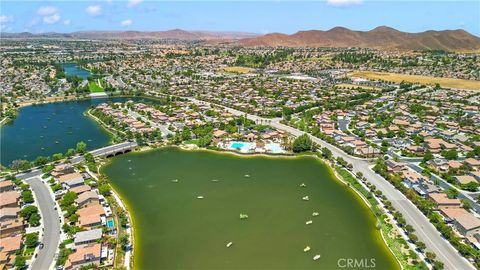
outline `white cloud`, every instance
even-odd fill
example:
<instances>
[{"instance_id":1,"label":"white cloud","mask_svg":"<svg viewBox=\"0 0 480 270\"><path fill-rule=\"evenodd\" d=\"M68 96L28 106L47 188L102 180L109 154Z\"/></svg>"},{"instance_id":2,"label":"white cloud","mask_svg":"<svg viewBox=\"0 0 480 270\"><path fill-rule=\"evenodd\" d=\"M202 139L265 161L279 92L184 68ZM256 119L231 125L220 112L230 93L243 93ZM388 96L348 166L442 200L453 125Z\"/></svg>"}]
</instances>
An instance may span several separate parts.
<instances>
[{"instance_id":1,"label":"white cloud","mask_svg":"<svg viewBox=\"0 0 480 270\"><path fill-rule=\"evenodd\" d=\"M37 10L37 14L41 16L49 16L54 14L58 12L58 9L56 7L50 6L42 6Z\"/></svg>"},{"instance_id":2,"label":"white cloud","mask_svg":"<svg viewBox=\"0 0 480 270\"><path fill-rule=\"evenodd\" d=\"M63 21L63 23L66 27L67 26L71 24L71 20L69 19L67 19Z\"/></svg>"},{"instance_id":3,"label":"white cloud","mask_svg":"<svg viewBox=\"0 0 480 270\"><path fill-rule=\"evenodd\" d=\"M0 18L0 23L3 24L11 22L13 22L13 16L11 16L1 15Z\"/></svg>"},{"instance_id":4,"label":"white cloud","mask_svg":"<svg viewBox=\"0 0 480 270\"><path fill-rule=\"evenodd\" d=\"M122 20L121 25L126 27L131 25L133 22L131 19L128 19L123 21Z\"/></svg>"},{"instance_id":5,"label":"white cloud","mask_svg":"<svg viewBox=\"0 0 480 270\"><path fill-rule=\"evenodd\" d=\"M96 16L101 15L102 9L101 11L101 6L97 5L90 5L92 6L88 6L85 11L90 15L92 16Z\"/></svg>"},{"instance_id":6,"label":"white cloud","mask_svg":"<svg viewBox=\"0 0 480 270\"><path fill-rule=\"evenodd\" d=\"M54 14L50 16L44 16L43 18L43 22L47 24L53 24L59 21L60 19L60 15L57 13Z\"/></svg>"},{"instance_id":7,"label":"white cloud","mask_svg":"<svg viewBox=\"0 0 480 270\"><path fill-rule=\"evenodd\" d=\"M136 6L142 2L144 0L128 0L127 7L131 8Z\"/></svg>"},{"instance_id":8,"label":"white cloud","mask_svg":"<svg viewBox=\"0 0 480 270\"><path fill-rule=\"evenodd\" d=\"M327 0L327 4L332 6L339 7L345 7L354 5L358 5L363 3L363 0Z\"/></svg>"}]
</instances>

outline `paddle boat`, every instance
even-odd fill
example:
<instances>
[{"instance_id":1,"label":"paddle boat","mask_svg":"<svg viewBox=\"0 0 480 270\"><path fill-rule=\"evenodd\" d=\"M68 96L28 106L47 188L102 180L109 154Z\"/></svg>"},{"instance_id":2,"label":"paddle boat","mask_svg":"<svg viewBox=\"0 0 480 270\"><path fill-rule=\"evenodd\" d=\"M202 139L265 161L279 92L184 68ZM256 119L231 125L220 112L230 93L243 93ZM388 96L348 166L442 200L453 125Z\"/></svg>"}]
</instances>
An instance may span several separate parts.
<instances>
[{"instance_id":1,"label":"paddle boat","mask_svg":"<svg viewBox=\"0 0 480 270\"><path fill-rule=\"evenodd\" d=\"M232 246L233 244L233 242L228 242L230 243L227 243L226 247L228 248Z\"/></svg>"},{"instance_id":2,"label":"paddle boat","mask_svg":"<svg viewBox=\"0 0 480 270\"><path fill-rule=\"evenodd\" d=\"M307 201L309 201L309 196L304 196L302 199L302 200Z\"/></svg>"},{"instance_id":3,"label":"paddle boat","mask_svg":"<svg viewBox=\"0 0 480 270\"><path fill-rule=\"evenodd\" d=\"M315 261L319 259L320 259L321 255L318 254L314 256L313 259Z\"/></svg>"},{"instance_id":4,"label":"paddle boat","mask_svg":"<svg viewBox=\"0 0 480 270\"><path fill-rule=\"evenodd\" d=\"M309 225L313 223L313 221L312 220L308 220L306 223L306 225Z\"/></svg>"},{"instance_id":5,"label":"paddle boat","mask_svg":"<svg viewBox=\"0 0 480 270\"><path fill-rule=\"evenodd\" d=\"M305 252L311 251L309 250L312 249L308 246L307 246L302 250Z\"/></svg>"},{"instance_id":6,"label":"paddle boat","mask_svg":"<svg viewBox=\"0 0 480 270\"><path fill-rule=\"evenodd\" d=\"M318 212L314 212L313 211L312 216L318 216L320 214Z\"/></svg>"}]
</instances>

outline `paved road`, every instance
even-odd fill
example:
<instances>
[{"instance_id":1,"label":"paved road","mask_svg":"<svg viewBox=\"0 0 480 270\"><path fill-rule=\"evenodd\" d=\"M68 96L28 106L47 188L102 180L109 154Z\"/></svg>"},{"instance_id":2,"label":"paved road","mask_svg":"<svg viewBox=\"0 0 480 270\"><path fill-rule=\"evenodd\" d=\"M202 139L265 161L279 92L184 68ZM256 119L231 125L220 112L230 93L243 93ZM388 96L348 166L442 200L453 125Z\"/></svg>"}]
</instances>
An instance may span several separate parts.
<instances>
[{"instance_id":1,"label":"paved road","mask_svg":"<svg viewBox=\"0 0 480 270\"><path fill-rule=\"evenodd\" d=\"M415 233L421 241L425 243L428 250L432 251L437 254L437 259L443 262L446 269L458 269L460 270L475 269L465 258L461 256L453 246L448 241L444 239L436 229L416 206L391 184L373 171L370 167L372 164L367 160L351 156L347 154L338 148L323 141L315 137L310 136L314 142L331 150L335 157L341 157L346 161L352 164L354 172L362 172L368 181L376 186L392 203L396 210L403 214L406 221L415 229ZM242 115L246 115L248 119L257 122L265 122L278 129L283 130L295 136L299 136L304 134L304 132L289 126L280 123L280 118L269 119L247 114L237 110L222 106L231 113L238 116ZM199 101L193 98L188 98L195 103L208 103L210 102Z\"/></svg>"},{"instance_id":2,"label":"paved road","mask_svg":"<svg viewBox=\"0 0 480 270\"><path fill-rule=\"evenodd\" d=\"M35 169L33 170L25 173L19 174L16 175L16 178L23 180L34 177L39 176L42 174L42 170L40 169Z\"/></svg>"},{"instance_id":3,"label":"paved road","mask_svg":"<svg viewBox=\"0 0 480 270\"><path fill-rule=\"evenodd\" d=\"M56 251L59 244L60 234L60 218L57 211L54 208L55 203L48 189L47 185L42 182L40 177L34 177L25 180L31 187L36 196L42 216L42 220L44 232L43 242L44 244L44 248L39 250L38 257L33 261L32 270L43 270L50 269L53 262Z\"/></svg>"}]
</instances>

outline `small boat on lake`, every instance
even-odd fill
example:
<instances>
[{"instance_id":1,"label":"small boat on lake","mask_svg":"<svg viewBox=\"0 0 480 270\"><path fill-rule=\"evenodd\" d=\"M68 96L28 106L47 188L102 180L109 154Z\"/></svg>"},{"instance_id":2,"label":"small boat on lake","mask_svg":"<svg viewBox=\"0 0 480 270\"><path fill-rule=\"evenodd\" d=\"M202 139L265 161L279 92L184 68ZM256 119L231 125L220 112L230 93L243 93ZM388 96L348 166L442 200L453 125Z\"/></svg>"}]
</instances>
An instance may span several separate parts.
<instances>
[{"instance_id":1,"label":"small boat on lake","mask_svg":"<svg viewBox=\"0 0 480 270\"><path fill-rule=\"evenodd\" d=\"M240 219L248 219L248 215L246 214L244 214L240 213Z\"/></svg>"},{"instance_id":2,"label":"small boat on lake","mask_svg":"<svg viewBox=\"0 0 480 270\"><path fill-rule=\"evenodd\" d=\"M307 184L303 183L299 186L302 187L306 187L306 185Z\"/></svg>"},{"instance_id":3,"label":"small boat on lake","mask_svg":"<svg viewBox=\"0 0 480 270\"><path fill-rule=\"evenodd\" d=\"M309 225L313 223L313 221L312 220L308 220L306 223L306 225Z\"/></svg>"},{"instance_id":4,"label":"small boat on lake","mask_svg":"<svg viewBox=\"0 0 480 270\"><path fill-rule=\"evenodd\" d=\"M320 214L318 212L314 212L313 211L312 216L318 216Z\"/></svg>"},{"instance_id":5,"label":"small boat on lake","mask_svg":"<svg viewBox=\"0 0 480 270\"><path fill-rule=\"evenodd\" d=\"M171 182L176 183L180 182L177 180L179 179L174 179L172 180L171 181Z\"/></svg>"},{"instance_id":6,"label":"small boat on lake","mask_svg":"<svg viewBox=\"0 0 480 270\"><path fill-rule=\"evenodd\" d=\"M309 201L309 196L304 196L302 199L302 200L307 201Z\"/></svg>"},{"instance_id":7,"label":"small boat on lake","mask_svg":"<svg viewBox=\"0 0 480 270\"><path fill-rule=\"evenodd\" d=\"M312 249L308 246L307 246L302 250L305 252L311 251L309 250Z\"/></svg>"},{"instance_id":8,"label":"small boat on lake","mask_svg":"<svg viewBox=\"0 0 480 270\"><path fill-rule=\"evenodd\" d=\"M315 261L319 259L320 259L321 255L318 254L314 256L313 259Z\"/></svg>"},{"instance_id":9,"label":"small boat on lake","mask_svg":"<svg viewBox=\"0 0 480 270\"><path fill-rule=\"evenodd\" d=\"M226 247L228 248L232 246L233 244L233 242L228 242L230 243L227 243Z\"/></svg>"},{"instance_id":10,"label":"small boat on lake","mask_svg":"<svg viewBox=\"0 0 480 270\"><path fill-rule=\"evenodd\" d=\"M204 196L197 196L197 199L204 199Z\"/></svg>"}]
</instances>

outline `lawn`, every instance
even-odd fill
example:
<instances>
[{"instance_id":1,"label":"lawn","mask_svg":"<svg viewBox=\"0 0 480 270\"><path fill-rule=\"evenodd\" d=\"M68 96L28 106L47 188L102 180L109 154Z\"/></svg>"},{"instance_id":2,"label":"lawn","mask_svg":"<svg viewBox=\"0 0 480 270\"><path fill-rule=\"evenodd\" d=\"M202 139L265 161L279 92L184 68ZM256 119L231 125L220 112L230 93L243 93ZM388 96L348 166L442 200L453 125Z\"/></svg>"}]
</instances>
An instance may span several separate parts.
<instances>
[{"instance_id":1,"label":"lawn","mask_svg":"<svg viewBox=\"0 0 480 270\"><path fill-rule=\"evenodd\" d=\"M480 90L480 81L458 79L446 78L434 77L415 75L410 75L391 73L378 72L362 71L356 71L349 73L349 76L355 77L359 77L368 79L373 80L380 80L393 82L398 83L404 81L413 83L417 83L429 85L435 85L436 83L440 84L443 88L455 88L473 90Z\"/></svg>"},{"instance_id":2,"label":"lawn","mask_svg":"<svg viewBox=\"0 0 480 270\"><path fill-rule=\"evenodd\" d=\"M236 67L230 67L222 68L221 70L225 72L236 73L250 73L255 71L255 69L246 67L240 67L234 66Z\"/></svg>"},{"instance_id":3,"label":"lawn","mask_svg":"<svg viewBox=\"0 0 480 270\"><path fill-rule=\"evenodd\" d=\"M93 93L97 93L104 92L104 89L97 84L96 82L92 81L91 80L88 84L90 92Z\"/></svg>"}]
</instances>

